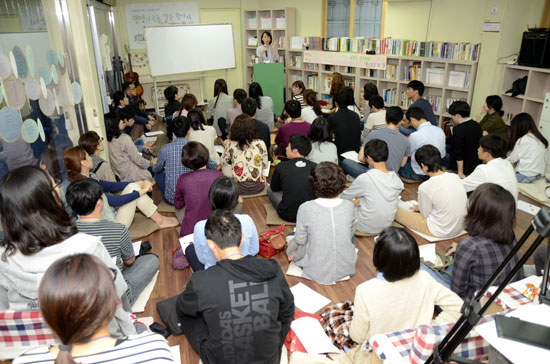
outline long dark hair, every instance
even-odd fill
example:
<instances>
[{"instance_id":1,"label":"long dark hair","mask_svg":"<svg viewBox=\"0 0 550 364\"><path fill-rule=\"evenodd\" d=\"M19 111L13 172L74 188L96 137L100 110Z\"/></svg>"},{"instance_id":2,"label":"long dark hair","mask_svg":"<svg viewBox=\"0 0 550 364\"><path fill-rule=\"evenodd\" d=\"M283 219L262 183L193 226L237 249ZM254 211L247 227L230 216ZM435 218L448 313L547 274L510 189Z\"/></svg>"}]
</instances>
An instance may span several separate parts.
<instances>
[{"instance_id":1,"label":"long dark hair","mask_svg":"<svg viewBox=\"0 0 550 364\"><path fill-rule=\"evenodd\" d=\"M226 176L221 176L216 179L211 185L209 191L209 200L211 204L213 210L232 210L236 207L238 203L239 191L239 186L235 180Z\"/></svg>"},{"instance_id":2,"label":"long dark hair","mask_svg":"<svg viewBox=\"0 0 550 364\"><path fill-rule=\"evenodd\" d=\"M117 90L119 91L114 92L112 97L113 105L112 103L114 109L120 106L120 102L127 96L125 92L121 90Z\"/></svg>"},{"instance_id":3,"label":"long dark hair","mask_svg":"<svg viewBox=\"0 0 550 364\"><path fill-rule=\"evenodd\" d=\"M536 137L544 144L546 149L548 146L548 142L546 138L542 135L535 124L533 119L530 114L526 113L520 113L515 116L511 121L510 128L510 134L509 149L513 150L517 141L528 133L530 132Z\"/></svg>"},{"instance_id":4,"label":"long dark hair","mask_svg":"<svg viewBox=\"0 0 550 364\"><path fill-rule=\"evenodd\" d=\"M330 93L329 91L330 96L334 98L337 93L345 86L344 78L343 78L342 74L338 73L339 72L334 72L331 79L331 84Z\"/></svg>"},{"instance_id":5,"label":"long dark hair","mask_svg":"<svg viewBox=\"0 0 550 364\"><path fill-rule=\"evenodd\" d=\"M322 112L321 107L318 102L317 100L317 96L315 91L311 89L306 89L304 92L304 99L307 105L312 106L314 113L319 116L322 116Z\"/></svg>"},{"instance_id":6,"label":"long dark hair","mask_svg":"<svg viewBox=\"0 0 550 364\"><path fill-rule=\"evenodd\" d=\"M206 124L206 121L202 112L200 109L195 108L195 109L190 110L187 115L187 119L189 120L191 128L194 130L205 130L202 124Z\"/></svg>"},{"instance_id":7,"label":"long dark hair","mask_svg":"<svg viewBox=\"0 0 550 364\"><path fill-rule=\"evenodd\" d=\"M74 344L89 341L96 332L111 321L115 314L116 308L119 301L113 281L113 272L97 257L87 254L79 254L62 258L54 262L46 271L41 281L38 292L40 311L49 328L54 332L61 345L68 346L67 350L59 350L55 363L76 363L72 357L71 350Z\"/></svg>"},{"instance_id":8,"label":"long dark hair","mask_svg":"<svg viewBox=\"0 0 550 364\"><path fill-rule=\"evenodd\" d=\"M258 133L253 119L249 116L245 114L240 114L242 115L237 116L231 126L230 131L230 140L238 142L238 149L244 150L253 140L258 139Z\"/></svg>"},{"instance_id":9,"label":"long dark hair","mask_svg":"<svg viewBox=\"0 0 550 364\"><path fill-rule=\"evenodd\" d=\"M249 87L249 97L253 98L256 100L258 109L261 109L261 102L260 97L264 95L260 84L256 82L252 82Z\"/></svg>"},{"instance_id":10,"label":"long dark hair","mask_svg":"<svg viewBox=\"0 0 550 364\"><path fill-rule=\"evenodd\" d=\"M63 153L64 164L67 170L69 179L72 180L79 180L85 178L85 176L81 174L81 169L82 167L81 162L86 159L86 152L83 147L79 146L68 148Z\"/></svg>"},{"instance_id":11,"label":"long dark hair","mask_svg":"<svg viewBox=\"0 0 550 364\"><path fill-rule=\"evenodd\" d=\"M214 88L214 97L216 97L216 102L215 100L214 108L216 107L221 93L223 93L228 94L228 90L226 81L223 79L218 79L215 81Z\"/></svg>"},{"instance_id":12,"label":"long dark hair","mask_svg":"<svg viewBox=\"0 0 550 364\"><path fill-rule=\"evenodd\" d=\"M177 116L181 116L184 109L188 111L189 111L194 108L195 108L198 103L196 96L192 94L188 93L183 96L183 97L180 103L180 105L177 112L178 112Z\"/></svg>"},{"instance_id":13,"label":"long dark hair","mask_svg":"<svg viewBox=\"0 0 550 364\"><path fill-rule=\"evenodd\" d=\"M491 240L495 243L500 244L511 244L515 239L514 230L516 211L516 205L515 200L511 193L499 185L491 183L484 183L477 187L469 198L469 202L466 216L464 220L464 227L470 236L481 236Z\"/></svg>"},{"instance_id":14,"label":"long dark hair","mask_svg":"<svg viewBox=\"0 0 550 364\"><path fill-rule=\"evenodd\" d=\"M11 171L4 176L0 184L0 218L4 231L4 237L0 244L5 249L2 255L3 260L18 251L27 256L37 253L46 247L54 245L63 241L77 233L77 229L62 205L59 197L52 184L52 180L45 171L35 166L24 166Z\"/></svg>"},{"instance_id":15,"label":"long dark hair","mask_svg":"<svg viewBox=\"0 0 550 364\"><path fill-rule=\"evenodd\" d=\"M122 134L119 126L121 118L118 113L112 112L104 115L104 119L106 134L107 141L110 142L114 139L118 138Z\"/></svg>"},{"instance_id":16,"label":"long dark hair","mask_svg":"<svg viewBox=\"0 0 550 364\"><path fill-rule=\"evenodd\" d=\"M332 129L328 122L326 118L322 117L317 117L313 122L308 132L307 136L312 142L332 142Z\"/></svg>"}]
</instances>

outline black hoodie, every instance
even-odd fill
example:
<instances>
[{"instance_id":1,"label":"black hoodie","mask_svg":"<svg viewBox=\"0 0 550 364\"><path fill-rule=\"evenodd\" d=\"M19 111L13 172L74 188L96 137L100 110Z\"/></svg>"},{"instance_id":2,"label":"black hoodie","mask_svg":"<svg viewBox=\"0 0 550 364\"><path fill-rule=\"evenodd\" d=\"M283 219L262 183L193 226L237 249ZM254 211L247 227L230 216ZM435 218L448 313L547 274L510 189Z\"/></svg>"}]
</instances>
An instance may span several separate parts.
<instances>
[{"instance_id":1,"label":"black hoodie","mask_svg":"<svg viewBox=\"0 0 550 364\"><path fill-rule=\"evenodd\" d=\"M206 270L195 272L177 302L177 311L183 321L184 332L195 348L205 364L216 363L279 363L281 349L290 326L294 312L294 299L287 282L276 260L261 260L251 256L247 256L241 259L235 260L224 259Z\"/></svg>"}]
</instances>

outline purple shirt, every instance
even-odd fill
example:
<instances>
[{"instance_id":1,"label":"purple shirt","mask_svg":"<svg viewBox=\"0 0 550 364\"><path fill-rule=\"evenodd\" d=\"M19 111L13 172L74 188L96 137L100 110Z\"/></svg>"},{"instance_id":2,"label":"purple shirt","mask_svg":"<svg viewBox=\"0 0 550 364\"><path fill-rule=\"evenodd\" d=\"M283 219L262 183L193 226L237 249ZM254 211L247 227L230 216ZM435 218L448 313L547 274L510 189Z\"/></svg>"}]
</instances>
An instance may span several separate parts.
<instances>
[{"instance_id":1,"label":"purple shirt","mask_svg":"<svg viewBox=\"0 0 550 364\"><path fill-rule=\"evenodd\" d=\"M278 145L282 144L286 148L288 144L290 136L296 134L302 134L306 137L312 124L305 122L291 122L287 124L281 126L278 131L277 135L275 139L275 144Z\"/></svg>"},{"instance_id":2,"label":"purple shirt","mask_svg":"<svg viewBox=\"0 0 550 364\"><path fill-rule=\"evenodd\" d=\"M227 113L226 117L227 125L230 126L232 124L236 117L242 114L241 106L237 106L233 108L228 110Z\"/></svg>"},{"instance_id":3,"label":"purple shirt","mask_svg":"<svg viewBox=\"0 0 550 364\"><path fill-rule=\"evenodd\" d=\"M208 218L212 211L208 196L210 187L214 180L224 175L216 170L202 169L181 175L177 181L174 199L174 206L177 210L185 207L185 214L181 226L181 231L180 236L184 236L193 233L194 227L197 222Z\"/></svg>"}]
</instances>

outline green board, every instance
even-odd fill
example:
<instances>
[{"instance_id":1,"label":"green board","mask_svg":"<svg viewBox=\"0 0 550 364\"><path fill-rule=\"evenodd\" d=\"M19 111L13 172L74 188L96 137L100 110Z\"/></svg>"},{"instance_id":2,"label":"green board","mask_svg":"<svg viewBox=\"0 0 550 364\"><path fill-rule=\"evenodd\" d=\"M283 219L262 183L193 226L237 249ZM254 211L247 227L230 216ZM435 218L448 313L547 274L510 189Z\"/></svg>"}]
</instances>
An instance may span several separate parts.
<instances>
[{"instance_id":1,"label":"green board","mask_svg":"<svg viewBox=\"0 0 550 364\"><path fill-rule=\"evenodd\" d=\"M254 64L254 82L257 82L261 85L264 96L268 96L272 98L274 106L274 111L279 116L284 106L284 100L283 96L284 88L284 71L283 64L279 63L268 63L264 64Z\"/></svg>"}]
</instances>

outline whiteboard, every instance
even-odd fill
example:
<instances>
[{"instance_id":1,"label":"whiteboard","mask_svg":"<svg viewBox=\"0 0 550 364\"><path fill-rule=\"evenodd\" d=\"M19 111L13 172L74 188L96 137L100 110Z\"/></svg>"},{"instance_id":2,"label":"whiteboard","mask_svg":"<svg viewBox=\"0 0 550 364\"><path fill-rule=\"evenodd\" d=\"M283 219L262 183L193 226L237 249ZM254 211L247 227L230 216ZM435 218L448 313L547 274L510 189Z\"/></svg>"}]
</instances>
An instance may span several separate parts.
<instances>
[{"instance_id":1,"label":"whiteboard","mask_svg":"<svg viewBox=\"0 0 550 364\"><path fill-rule=\"evenodd\" d=\"M171 26L145 27L145 36L151 76L158 76L223 69L235 68L235 58L232 24L218 24L216 25L193 25Z\"/></svg>"}]
</instances>

